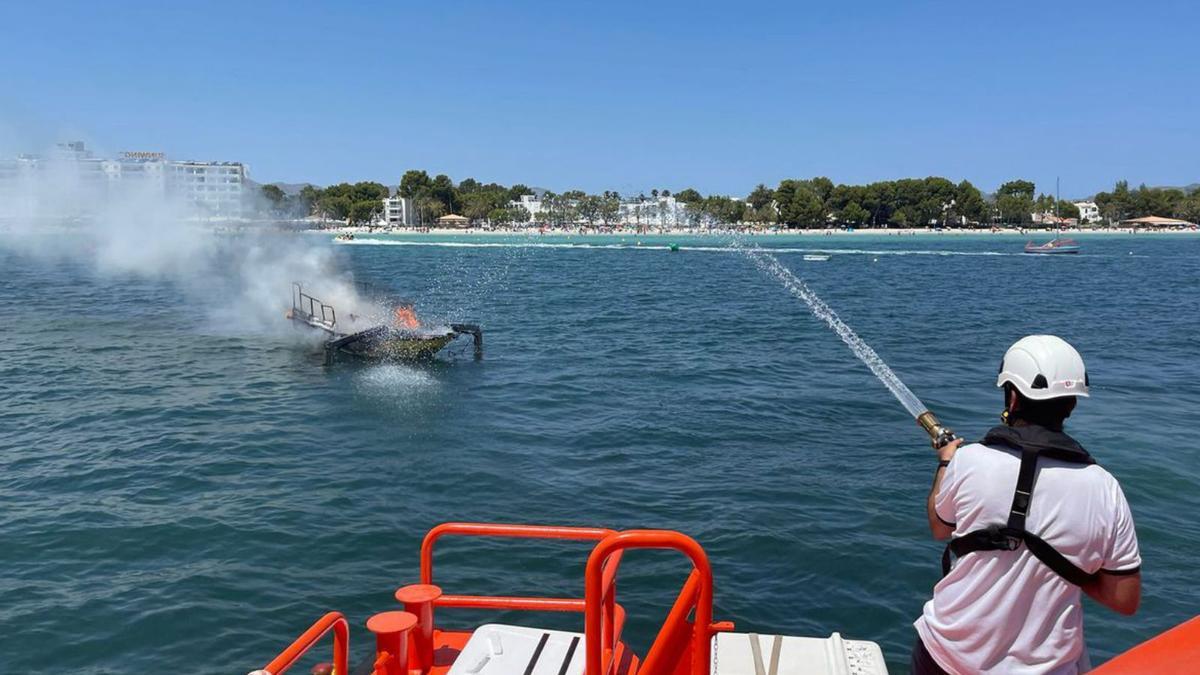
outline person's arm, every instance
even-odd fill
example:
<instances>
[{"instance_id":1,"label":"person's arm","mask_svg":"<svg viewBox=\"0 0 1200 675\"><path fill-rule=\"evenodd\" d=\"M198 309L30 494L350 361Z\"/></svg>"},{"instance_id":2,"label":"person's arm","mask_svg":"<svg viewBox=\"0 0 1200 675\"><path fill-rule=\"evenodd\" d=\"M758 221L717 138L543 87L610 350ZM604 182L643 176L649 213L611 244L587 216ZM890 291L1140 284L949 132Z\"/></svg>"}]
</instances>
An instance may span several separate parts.
<instances>
[{"instance_id":1,"label":"person's arm","mask_svg":"<svg viewBox=\"0 0 1200 675\"><path fill-rule=\"evenodd\" d=\"M1141 585L1141 558L1131 511L1122 489L1115 479L1111 479L1113 510L1112 530L1101 567L1094 580L1083 586L1083 591L1097 602L1123 615L1134 615L1140 603Z\"/></svg>"},{"instance_id":2,"label":"person's arm","mask_svg":"<svg viewBox=\"0 0 1200 675\"><path fill-rule=\"evenodd\" d=\"M1082 590L1095 601L1123 615L1129 616L1135 614L1140 604L1141 584L1140 570L1130 573L1112 573L1101 570L1093 581L1083 586Z\"/></svg>"},{"instance_id":3,"label":"person's arm","mask_svg":"<svg viewBox=\"0 0 1200 675\"><path fill-rule=\"evenodd\" d=\"M940 490L943 477L946 471L946 467L939 466L936 471L931 489L927 497L927 515L932 536L937 540L944 540L951 537L955 527L944 522L938 515L936 508L936 500ZM951 460L958 448L962 443L962 439L956 439L938 449L939 462Z\"/></svg>"}]
</instances>

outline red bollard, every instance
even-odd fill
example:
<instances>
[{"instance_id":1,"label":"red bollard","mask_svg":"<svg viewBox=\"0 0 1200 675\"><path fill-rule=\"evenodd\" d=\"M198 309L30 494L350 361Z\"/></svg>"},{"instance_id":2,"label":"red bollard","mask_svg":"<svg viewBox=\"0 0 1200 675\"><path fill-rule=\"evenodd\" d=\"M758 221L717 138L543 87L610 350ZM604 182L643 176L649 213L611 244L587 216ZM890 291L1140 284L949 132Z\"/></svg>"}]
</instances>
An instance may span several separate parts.
<instances>
[{"instance_id":1,"label":"red bollard","mask_svg":"<svg viewBox=\"0 0 1200 675\"><path fill-rule=\"evenodd\" d=\"M411 584L398 589L395 594L396 600L404 604L405 611L417 616L417 625L412 634L408 665L409 670L427 674L433 665L434 602L443 595L439 586L428 584Z\"/></svg>"},{"instance_id":2,"label":"red bollard","mask_svg":"<svg viewBox=\"0 0 1200 675\"><path fill-rule=\"evenodd\" d=\"M381 667L376 671L384 675L407 675L408 647L408 634L417 622L417 617L407 612L399 611L390 611L373 615L366 623L367 629L376 634L377 652L377 662ZM385 659L383 663L379 664L380 658Z\"/></svg>"}]
</instances>

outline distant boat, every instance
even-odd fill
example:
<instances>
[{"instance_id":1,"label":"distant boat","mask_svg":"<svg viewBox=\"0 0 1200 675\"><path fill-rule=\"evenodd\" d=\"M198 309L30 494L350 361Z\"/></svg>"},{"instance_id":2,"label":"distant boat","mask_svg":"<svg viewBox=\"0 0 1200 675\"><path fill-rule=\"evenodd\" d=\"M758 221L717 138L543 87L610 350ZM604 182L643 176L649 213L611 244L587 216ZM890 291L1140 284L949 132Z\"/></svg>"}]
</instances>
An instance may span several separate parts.
<instances>
[{"instance_id":1,"label":"distant boat","mask_svg":"<svg viewBox=\"0 0 1200 675\"><path fill-rule=\"evenodd\" d=\"M806 254L803 256L803 260L808 261L828 261L831 256L827 254Z\"/></svg>"},{"instance_id":2,"label":"distant boat","mask_svg":"<svg viewBox=\"0 0 1200 675\"><path fill-rule=\"evenodd\" d=\"M1025 245L1024 252L1028 254L1079 254L1081 247L1075 240L1066 238L1057 238L1045 244L1040 245L1030 241Z\"/></svg>"}]
</instances>

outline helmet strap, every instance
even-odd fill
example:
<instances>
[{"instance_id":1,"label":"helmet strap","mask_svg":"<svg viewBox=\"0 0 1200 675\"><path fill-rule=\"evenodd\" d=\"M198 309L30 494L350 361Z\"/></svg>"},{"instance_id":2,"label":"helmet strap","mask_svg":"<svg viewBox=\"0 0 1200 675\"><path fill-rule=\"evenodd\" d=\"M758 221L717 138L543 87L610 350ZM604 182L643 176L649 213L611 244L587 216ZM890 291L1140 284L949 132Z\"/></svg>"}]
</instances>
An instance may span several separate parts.
<instances>
[{"instance_id":1,"label":"helmet strap","mask_svg":"<svg viewBox=\"0 0 1200 675\"><path fill-rule=\"evenodd\" d=\"M1015 388L1011 383L1005 383L1003 388L1004 398L1004 409L1000 415L1001 422L1006 426L1012 426L1013 418L1012 411L1015 400L1014 394Z\"/></svg>"}]
</instances>

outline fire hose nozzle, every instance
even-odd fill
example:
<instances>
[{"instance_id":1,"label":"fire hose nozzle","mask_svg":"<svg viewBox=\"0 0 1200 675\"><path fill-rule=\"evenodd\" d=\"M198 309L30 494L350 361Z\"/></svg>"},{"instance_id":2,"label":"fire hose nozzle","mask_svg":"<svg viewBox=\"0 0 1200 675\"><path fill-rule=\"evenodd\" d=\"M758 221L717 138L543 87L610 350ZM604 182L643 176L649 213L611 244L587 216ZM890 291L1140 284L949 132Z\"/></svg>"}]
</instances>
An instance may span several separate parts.
<instances>
[{"instance_id":1,"label":"fire hose nozzle","mask_svg":"<svg viewBox=\"0 0 1200 675\"><path fill-rule=\"evenodd\" d=\"M928 409L916 418L917 423L928 433L931 439L931 444L934 449L938 449L959 438L950 428L943 425Z\"/></svg>"}]
</instances>

